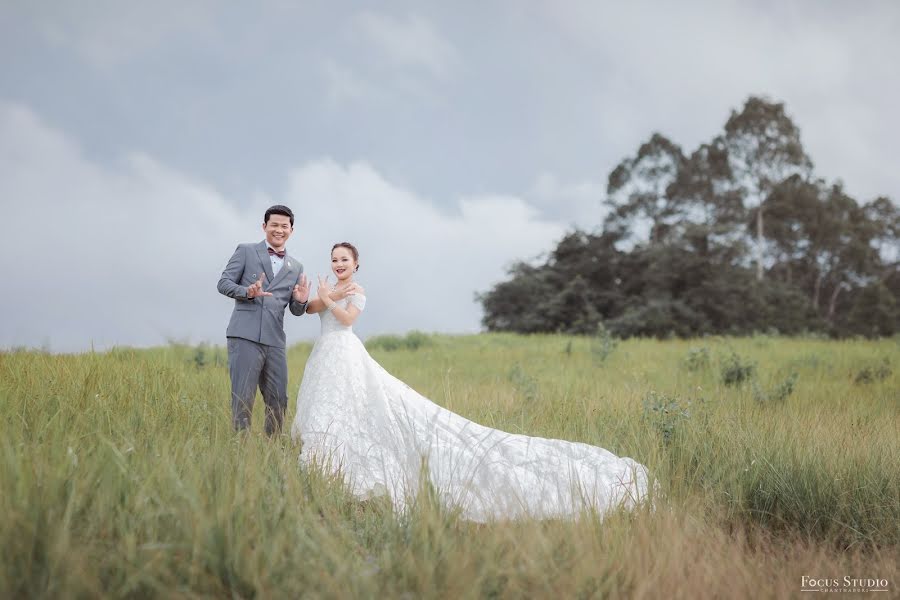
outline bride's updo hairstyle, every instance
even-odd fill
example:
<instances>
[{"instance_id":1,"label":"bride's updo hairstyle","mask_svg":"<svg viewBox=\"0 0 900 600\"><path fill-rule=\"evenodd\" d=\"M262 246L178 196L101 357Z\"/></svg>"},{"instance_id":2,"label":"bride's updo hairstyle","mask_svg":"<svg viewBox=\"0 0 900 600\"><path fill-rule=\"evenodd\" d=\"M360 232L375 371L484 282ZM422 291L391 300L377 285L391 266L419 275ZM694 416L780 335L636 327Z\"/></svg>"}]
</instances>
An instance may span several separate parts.
<instances>
[{"instance_id":1,"label":"bride's updo hairstyle","mask_svg":"<svg viewBox=\"0 0 900 600\"><path fill-rule=\"evenodd\" d=\"M359 267L359 254L357 248L352 244L348 242L341 242L335 244L332 248L331 252L333 253L334 249L341 247L348 249L351 253L354 259L357 264L354 272L358 271Z\"/></svg>"}]
</instances>

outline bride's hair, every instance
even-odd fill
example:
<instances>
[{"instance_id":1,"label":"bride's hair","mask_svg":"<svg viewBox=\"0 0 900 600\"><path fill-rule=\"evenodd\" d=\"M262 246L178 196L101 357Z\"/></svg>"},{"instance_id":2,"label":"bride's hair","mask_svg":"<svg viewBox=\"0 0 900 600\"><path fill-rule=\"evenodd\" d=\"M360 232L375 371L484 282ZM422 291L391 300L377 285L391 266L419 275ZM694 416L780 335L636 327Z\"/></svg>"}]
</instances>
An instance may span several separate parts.
<instances>
[{"instance_id":1,"label":"bride's hair","mask_svg":"<svg viewBox=\"0 0 900 600\"><path fill-rule=\"evenodd\" d=\"M341 242L335 244L331 250L332 254L335 248L341 247L345 248L349 250L353 256L354 260L357 264L355 272L359 270L359 253L356 247L352 244L348 242Z\"/></svg>"}]
</instances>

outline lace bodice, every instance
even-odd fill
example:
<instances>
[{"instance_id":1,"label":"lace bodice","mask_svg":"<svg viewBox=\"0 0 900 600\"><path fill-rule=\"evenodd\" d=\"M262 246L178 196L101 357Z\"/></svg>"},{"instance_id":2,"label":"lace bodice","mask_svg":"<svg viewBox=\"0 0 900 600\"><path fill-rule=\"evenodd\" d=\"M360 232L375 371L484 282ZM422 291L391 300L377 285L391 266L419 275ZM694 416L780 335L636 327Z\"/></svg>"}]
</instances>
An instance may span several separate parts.
<instances>
[{"instance_id":1,"label":"lace bodice","mask_svg":"<svg viewBox=\"0 0 900 600\"><path fill-rule=\"evenodd\" d=\"M320 317L322 335L329 333L340 331L352 331L352 326L347 326L341 323L333 313L333 311L324 310L318 313ZM346 310L352 302L360 311L364 310L366 302L366 296L355 294L335 302L337 306Z\"/></svg>"}]
</instances>

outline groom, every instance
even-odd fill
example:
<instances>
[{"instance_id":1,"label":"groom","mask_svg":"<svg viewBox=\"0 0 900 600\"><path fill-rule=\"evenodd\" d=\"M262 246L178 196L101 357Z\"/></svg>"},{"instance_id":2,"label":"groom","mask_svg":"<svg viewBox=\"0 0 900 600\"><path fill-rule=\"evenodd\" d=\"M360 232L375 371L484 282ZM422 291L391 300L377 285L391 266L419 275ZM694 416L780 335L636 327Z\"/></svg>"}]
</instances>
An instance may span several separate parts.
<instances>
[{"instance_id":1,"label":"groom","mask_svg":"<svg viewBox=\"0 0 900 600\"><path fill-rule=\"evenodd\" d=\"M309 296L309 282L303 272L303 265L285 253L285 244L293 232L294 216L288 206L276 205L266 210L262 226L266 239L258 243L239 244L224 270L217 286L218 292L235 300L235 306L226 332L232 395L233 426L237 431L249 429L257 386L261 392L266 406L265 431L270 436L280 432L287 404L287 385L286 340L283 325L285 307L289 307L292 314L299 316L304 314Z\"/></svg>"}]
</instances>

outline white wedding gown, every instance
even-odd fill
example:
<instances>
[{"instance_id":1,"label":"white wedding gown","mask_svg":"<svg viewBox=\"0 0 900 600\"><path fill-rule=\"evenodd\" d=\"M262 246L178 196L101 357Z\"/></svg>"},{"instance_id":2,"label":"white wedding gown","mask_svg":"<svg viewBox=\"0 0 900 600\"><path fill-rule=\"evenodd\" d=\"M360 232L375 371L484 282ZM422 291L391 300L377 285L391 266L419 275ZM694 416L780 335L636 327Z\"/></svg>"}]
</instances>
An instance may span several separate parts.
<instances>
[{"instance_id":1,"label":"white wedding gown","mask_svg":"<svg viewBox=\"0 0 900 600\"><path fill-rule=\"evenodd\" d=\"M546 518L574 516L586 508L601 513L615 506L632 507L647 498L648 474L644 465L588 444L514 434L482 426L433 403L384 370L370 355L350 327L342 325L330 311L320 312L321 331L306 364L291 432L293 438L302 440L300 463L339 471L355 497L363 499L388 493L397 511L403 512L420 488L420 478L425 474L445 505L458 508L465 519L481 522L525 517ZM366 297L354 294L338 303L345 308L351 302L362 311Z\"/></svg>"}]
</instances>

